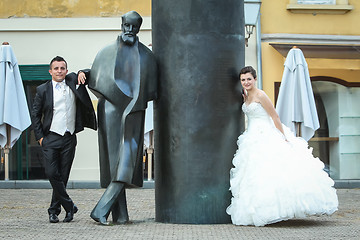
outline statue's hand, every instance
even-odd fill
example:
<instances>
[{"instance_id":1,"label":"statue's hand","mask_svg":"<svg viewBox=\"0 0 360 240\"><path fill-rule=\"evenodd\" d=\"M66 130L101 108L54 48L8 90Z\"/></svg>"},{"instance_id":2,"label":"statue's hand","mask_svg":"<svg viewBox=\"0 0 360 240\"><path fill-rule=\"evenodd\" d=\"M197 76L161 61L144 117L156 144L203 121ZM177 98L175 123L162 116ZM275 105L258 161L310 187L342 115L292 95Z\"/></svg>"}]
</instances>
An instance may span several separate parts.
<instances>
[{"instance_id":1,"label":"statue's hand","mask_svg":"<svg viewBox=\"0 0 360 240\"><path fill-rule=\"evenodd\" d=\"M81 84L85 84L86 78L86 77L85 73L80 71L78 74L78 84L80 85Z\"/></svg>"}]
</instances>

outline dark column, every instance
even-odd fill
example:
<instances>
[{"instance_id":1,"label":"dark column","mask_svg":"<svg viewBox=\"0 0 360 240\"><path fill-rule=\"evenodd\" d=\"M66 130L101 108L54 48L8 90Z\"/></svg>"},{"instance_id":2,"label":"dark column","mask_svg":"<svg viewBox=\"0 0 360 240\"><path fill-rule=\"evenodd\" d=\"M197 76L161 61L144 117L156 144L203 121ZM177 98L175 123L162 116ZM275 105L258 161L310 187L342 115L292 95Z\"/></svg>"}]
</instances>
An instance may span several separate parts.
<instances>
[{"instance_id":1,"label":"dark column","mask_svg":"<svg viewBox=\"0 0 360 240\"><path fill-rule=\"evenodd\" d=\"M159 98L155 103L155 149L156 221L170 223L190 223L201 224L230 222L230 218L225 211L230 202L231 194L229 190L229 171L232 166L231 161L237 148L236 141L241 131L243 125L241 111L242 100L239 91L238 73L244 65L244 27L243 0L226 0L222 1L206 0L152 0L153 50L158 61L160 76L160 87Z\"/></svg>"}]
</instances>

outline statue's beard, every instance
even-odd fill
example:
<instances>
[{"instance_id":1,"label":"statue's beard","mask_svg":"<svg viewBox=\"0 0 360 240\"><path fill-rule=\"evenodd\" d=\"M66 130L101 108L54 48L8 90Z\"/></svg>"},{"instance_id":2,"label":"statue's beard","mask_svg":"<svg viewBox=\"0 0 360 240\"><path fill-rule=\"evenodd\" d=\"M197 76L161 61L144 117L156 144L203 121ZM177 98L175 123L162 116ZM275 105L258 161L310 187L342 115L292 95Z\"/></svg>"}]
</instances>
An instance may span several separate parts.
<instances>
[{"instance_id":1,"label":"statue's beard","mask_svg":"<svg viewBox=\"0 0 360 240\"><path fill-rule=\"evenodd\" d=\"M123 34L121 37L125 44L129 45L133 45L134 44L136 40L136 36L132 35Z\"/></svg>"}]
</instances>

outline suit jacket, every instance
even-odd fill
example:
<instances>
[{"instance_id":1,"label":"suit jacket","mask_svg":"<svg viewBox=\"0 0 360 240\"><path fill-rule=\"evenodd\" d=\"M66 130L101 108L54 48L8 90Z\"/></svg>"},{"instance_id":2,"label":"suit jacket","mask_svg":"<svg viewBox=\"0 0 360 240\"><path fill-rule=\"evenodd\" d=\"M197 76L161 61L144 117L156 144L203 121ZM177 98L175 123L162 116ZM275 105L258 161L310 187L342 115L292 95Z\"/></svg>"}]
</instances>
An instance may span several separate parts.
<instances>
[{"instance_id":1,"label":"suit jacket","mask_svg":"<svg viewBox=\"0 0 360 240\"><path fill-rule=\"evenodd\" d=\"M38 140L45 136L49 134L53 116L53 93L52 80L47 82L37 87L36 91L36 95L34 99L33 106L31 113L32 124L34 131L36 140ZM97 130L97 125L95 112L90 98L84 84L82 84L76 89L77 78L77 74L73 73L69 73L65 78L65 82L73 92L76 98L76 108L75 133L82 131L86 127Z\"/></svg>"}]
</instances>

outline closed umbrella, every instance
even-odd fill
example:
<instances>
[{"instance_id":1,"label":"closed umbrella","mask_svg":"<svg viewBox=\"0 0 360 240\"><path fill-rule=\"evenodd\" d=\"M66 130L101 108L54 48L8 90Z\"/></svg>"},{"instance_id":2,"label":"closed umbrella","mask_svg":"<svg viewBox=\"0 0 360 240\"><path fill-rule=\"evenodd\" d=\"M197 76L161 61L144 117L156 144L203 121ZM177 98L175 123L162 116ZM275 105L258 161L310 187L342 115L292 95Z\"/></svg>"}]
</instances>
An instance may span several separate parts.
<instances>
[{"instance_id":1,"label":"closed umbrella","mask_svg":"<svg viewBox=\"0 0 360 240\"><path fill-rule=\"evenodd\" d=\"M299 48L293 47L288 53L284 65L284 71L282 79L278 98L276 106L276 110L283 124L290 128L294 132L296 133L307 141L311 138L319 127L319 122L312 88L307 64L304 56L302 52Z\"/></svg>"},{"instance_id":2,"label":"closed umbrella","mask_svg":"<svg viewBox=\"0 0 360 240\"><path fill-rule=\"evenodd\" d=\"M30 116L25 94L21 77L17 61L12 48L8 43L3 43L0 50L0 144L1 148L4 148L5 156L5 180L8 180L8 157L9 149L13 147L13 146L20 136L22 132L31 124Z\"/></svg>"}]
</instances>

